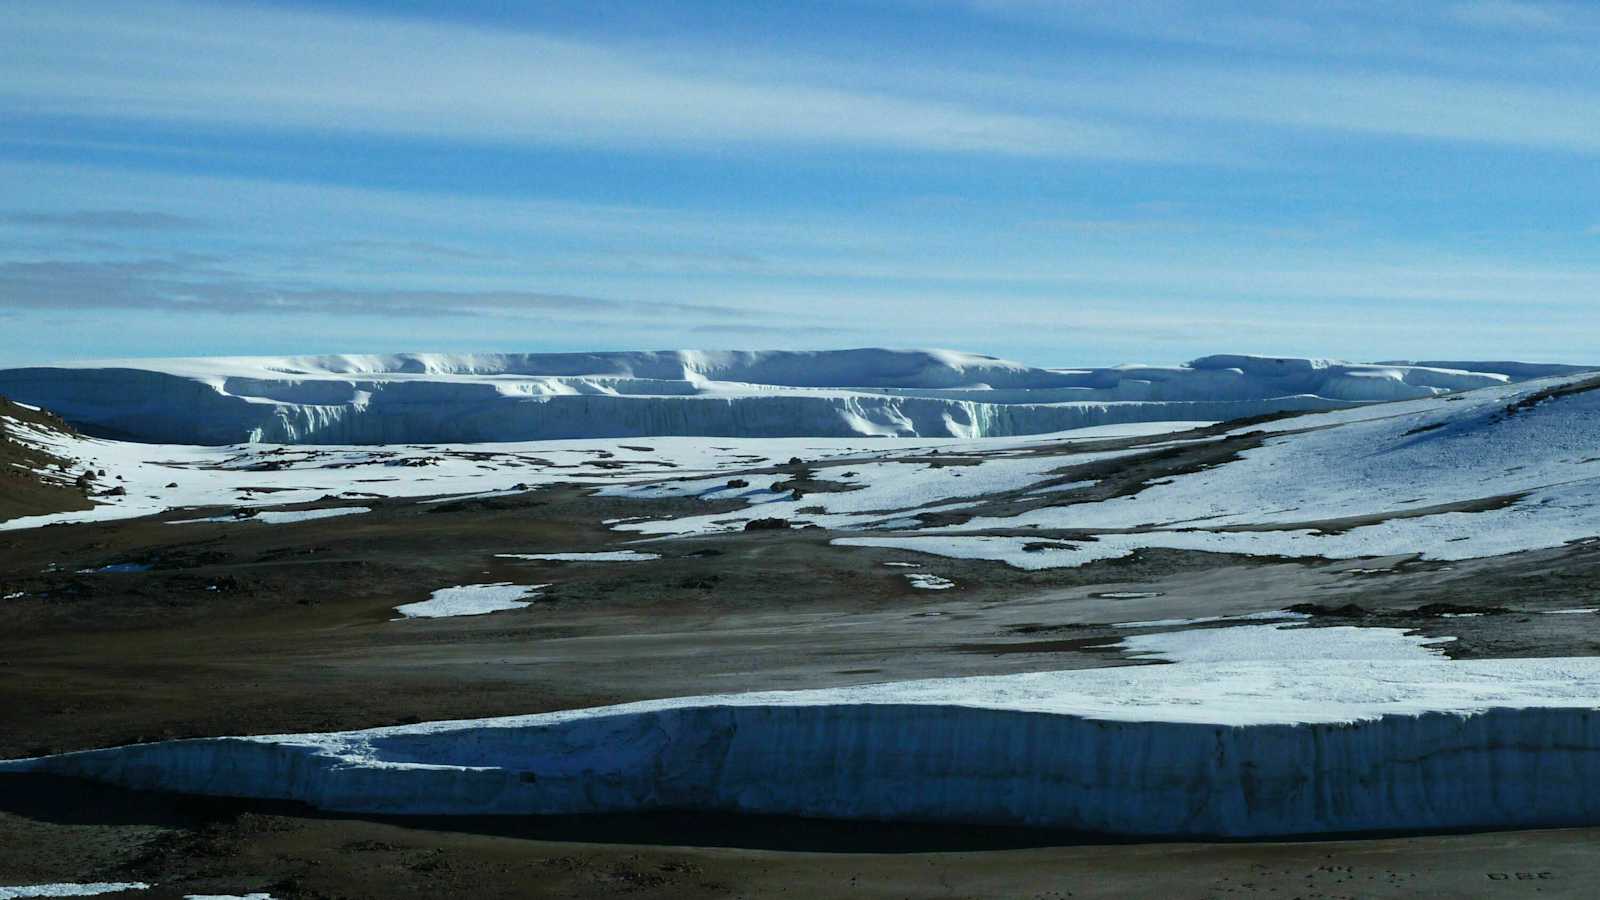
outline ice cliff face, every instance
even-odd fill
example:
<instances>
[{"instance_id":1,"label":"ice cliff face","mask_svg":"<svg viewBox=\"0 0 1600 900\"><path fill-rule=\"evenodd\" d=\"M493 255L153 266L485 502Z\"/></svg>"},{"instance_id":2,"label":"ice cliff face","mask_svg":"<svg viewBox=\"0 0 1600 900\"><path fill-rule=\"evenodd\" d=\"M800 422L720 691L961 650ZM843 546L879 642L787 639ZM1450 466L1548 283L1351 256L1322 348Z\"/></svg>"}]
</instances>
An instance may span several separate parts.
<instances>
[{"instance_id":1,"label":"ice cliff face","mask_svg":"<svg viewBox=\"0 0 1600 900\"><path fill-rule=\"evenodd\" d=\"M675 699L523 717L423 724L343 733L185 740L0 763L0 772L40 772L85 777L138 788L303 801L324 809L378 813L559 814L675 809L879 820L1042 825L1132 835L1244 837L1366 830L1533 826L1600 822L1600 795L1590 789L1600 774L1600 659L1448 661L1398 629L1316 628L1266 624L1130 638L1130 649L1177 661L1173 664L896 683L836 689Z\"/></svg>"},{"instance_id":2,"label":"ice cliff face","mask_svg":"<svg viewBox=\"0 0 1600 900\"><path fill-rule=\"evenodd\" d=\"M1236 727L1179 723L1119 722L956 706L886 705L707 706L585 718L538 728L482 726L433 736L370 735L363 744L366 762L324 753L314 744L222 738L133 747L37 766L45 771L89 777L141 789L295 800L336 811L413 814L555 814L687 810L872 820L1047 826L1128 835L1253 837L1343 831L1590 824L1600 820L1600 798L1591 789L1600 771L1600 716L1589 710L1495 710L1467 717L1445 714L1388 717L1365 723Z\"/></svg>"},{"instance_id":3,"label":"ice cliff face","mask_svg":"<svg viewBox=\"0 0 1600 900\"><path fill-rule=\"evenodd\" d=\"M1328 410L1374 401L1420 398L1520 379L1539 367L1517 366L1514 373L1393 365L1356 365L1319 360L1214 355L1177 367L1126 366L1106 369L1050 370L954 351L863 351L675 352L588 354L435 354L159 360L0 370L0 394L50 408L81 427L100 434L153 442L220 444L250 441L309 443L471 442L658 435L747 436L1007 436L1140 421L1207 421L1286 411Z\"/></svg>"}]
</instances>

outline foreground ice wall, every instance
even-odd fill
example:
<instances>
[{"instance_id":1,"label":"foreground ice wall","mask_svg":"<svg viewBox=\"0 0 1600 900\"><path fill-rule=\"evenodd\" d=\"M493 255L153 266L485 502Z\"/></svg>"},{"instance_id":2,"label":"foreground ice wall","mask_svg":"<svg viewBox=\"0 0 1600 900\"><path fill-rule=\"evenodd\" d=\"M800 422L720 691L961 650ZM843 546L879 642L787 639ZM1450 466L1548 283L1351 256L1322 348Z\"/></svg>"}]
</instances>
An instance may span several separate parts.
<instances>
[{"instance_id":1,"label":"foreground ice wall","mask_svg":"<svg viewBox=\"0 0 1600 900\"><path fill-rule=\"evenodd\" d=\"M373 736L367 746L376 758L359 764L303 744L232 739L199 740L86 755L38 767L144 789L296 800L327 810L378 813L487 814L576 814L674 809L854 819L1053 826L1103 833L1176 836L1262 836L1344 831L1587 824L1600 823L1600 716L1591 710L1495 710L1475 715L1425 714L1350 724L1239 726L1099 721L1072 716L928 705L708 706L592 717L539 727L495 727L491 722L442 737Z\"/></svg>"},{"instance_id":2,"label":"foreground ice wall","mask_svg":"<svg viewBox=\"0 0 1600 900\"><path fill-rule=\"evenodd\" d=\"M302 801L324 809L371 813L562 814L678 809L874 820L1041 825L1136 836L1262 836L1383 829L1435 829L1600 823L1600 659L1443 661L1397 630L1268 625L1130 638L1157 656L1173 648L1195 660L1176 664L926 681L826 690L689 698L515 718L425 724L344 733L177 741L1 763L0 772L40 772L87 777L137 788Z\"/></svg>"},{"instance_id":3,"label":"foreground ice wall","mask_svg":"<svg viewBox=\"0 0 1600 900\"><path fill-rule=\"evenodd\" d=\"M1519 364L1514 374L1402 365L1355 365L1322 360L1233 356L1206 357L1185 366L1052 370L950 351L864 350L843 351L704 352L349 356L154 360L0 370L0 394L43 406L96 433L145 441L220 444L248 441L312 443L472 442L657 435L750 436L1007 436L1140 421L1211 421L1286 411L1329 410L1367 402L1417 398L1504 383L1540 369Z\"/></svg>"}]
</instances>

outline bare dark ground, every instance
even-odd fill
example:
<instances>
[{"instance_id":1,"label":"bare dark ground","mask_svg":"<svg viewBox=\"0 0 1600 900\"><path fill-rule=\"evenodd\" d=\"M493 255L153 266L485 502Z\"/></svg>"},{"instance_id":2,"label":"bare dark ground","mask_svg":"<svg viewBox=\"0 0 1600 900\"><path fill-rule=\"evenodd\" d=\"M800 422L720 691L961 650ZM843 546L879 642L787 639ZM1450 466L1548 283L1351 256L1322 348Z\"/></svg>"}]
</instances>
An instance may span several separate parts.
<instances>
[{"instance_id":1,"label":"bare dark ground","mask_svg":"<svg viewBox=\"0 0 1600 900\"><path fill-rule=\"evenodd\" d=\"M344 729L408 721L525 713L663 696L1066 668L1115 662L1116 622L1251 612L1311 603L1319 624L1361 620L1456 636L1454 656L1587 655L1600 651L1600 616L1539 616L1542 609L1600 606L1600 548L1588 546L1446 565L1397 558L1320 564L1159 551L1073 569L1026 573L997 564L828 545L824 531L779 531L657 543L662 560L621 565L500 560L494 554L603 549L625 537L594 524L603 519L673 512L673 503L594 499L578 488L554 488L512 497L438 504L383 500L367 515L286 525L168 525L150 520L0 532L0 595L24 594L0 603L0 756L11 757L182 736ZM131 879L162 883L155 896L271 889L276 897L547 896L733 897L737 896L1164 897L1592 896L1600 865L1599 831L1576 830L1282 843L1124 844L1049 833L669 816L579 820L363 820L243 804L131 794L0 780L0 883ZM446 586L495 581L553 584L531 609L472 618L393 621L393 608ZM958 582L951 592L916 591L891 559ZM128 562L152 565L145 573L89 574L78 570Z\"/></svg>"},{"instance_id":2,"label":"bare dark ground","mask_svg":"<svg viewBox=\"0 0 1600 900\"><path fill-rule=\"evenodd\" d=\"M505 818L360 819L320 814L287 806L144 794L58 780L0 778L0 884L90 880L145 881L155 889L121 896L172 899L192 893L270 892L276 898L513 897L544 898L924 897L1081 898L1464 898L1591 897L1600 862L1600 830L1581 829L1300 841L1216 843L1130 843L1045 831L897 826L784 819L672 815L543 819Z\"/></svg>"}]
</instances>

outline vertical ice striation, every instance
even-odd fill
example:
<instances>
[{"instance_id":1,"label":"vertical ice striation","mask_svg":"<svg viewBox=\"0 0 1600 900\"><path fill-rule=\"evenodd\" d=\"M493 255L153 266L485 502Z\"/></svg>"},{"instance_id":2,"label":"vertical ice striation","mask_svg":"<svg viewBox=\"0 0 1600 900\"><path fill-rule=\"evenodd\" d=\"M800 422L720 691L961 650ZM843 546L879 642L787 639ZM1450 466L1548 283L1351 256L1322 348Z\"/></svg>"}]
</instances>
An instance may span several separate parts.
<instances>
[{"instance_id":1,"label":"vertical ice striation","mask_svg":"<svg viewBox=\"0 0 1600 900\"><path fill-rule=\"evenodd\" d=\"M1133 835L1249 837L1390 829L1486 828L1600 823L1600 658L1446 661L1417 638L1382 629L1303 629L1268 624L1186 633L1183 639L1146 641L1177 664L907 682L823 690L676 699L523 717L436 723L341 733L175 741L0 763L0 772L40 772L85 777L137 788L302 801L320 808L353 812L447 814L570 814L676 809L872 820L1034 825ZM1325 641L1348 650L1351 658L1269 659L1276 653Z\"/></svg>"},{"instance_id":2,"label":"vertical ice striation","mask_svg":"<svg viewBox=\"0 0 1600 900\"><path fill-rule=\"evenodd\" d=\"M1287 411L1317 411L1503 384L1512 376L1485 371L1238 356L1207 357L1183 366L1130 366L1084 370L1051 370L953 351L844 350L840 351L694 351L582 354L461 354L154 360L0 370L0 394L43 406L96 433L153 442L219 444L252 441L299 443L469 442L644 436L1010 436L1143 421L1213 421Z\"/></svg>"}]
</instances>

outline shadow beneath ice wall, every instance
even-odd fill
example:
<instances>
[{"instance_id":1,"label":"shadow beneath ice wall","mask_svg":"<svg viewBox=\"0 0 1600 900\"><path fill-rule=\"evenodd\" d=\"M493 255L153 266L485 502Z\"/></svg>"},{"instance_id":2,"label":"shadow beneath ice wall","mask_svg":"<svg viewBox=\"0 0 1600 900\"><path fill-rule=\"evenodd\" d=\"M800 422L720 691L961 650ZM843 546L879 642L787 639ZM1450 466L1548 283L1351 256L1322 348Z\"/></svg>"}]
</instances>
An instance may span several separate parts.
<instances>
[{"instance_id":1,"label":"shadow beneath ice wall","mask_svg":"<svg viewBox=\"0 0 1600 900\"><path fill-rule=\"evenodd\" d=\"M323 812L299 803L199 796L127 789L73 778L44 775L0 775L0 813L63 825L149 825L188 829L223 822L247 813L313 820L354 820L379 822L403 828L552 842L714 847L830 853L897 853L1017 849L1135 842L1113 836L1021 827L869 822L691 812L667 812L571 816L386 816Z\"/></svg>"}]
</instances>

